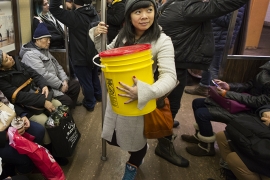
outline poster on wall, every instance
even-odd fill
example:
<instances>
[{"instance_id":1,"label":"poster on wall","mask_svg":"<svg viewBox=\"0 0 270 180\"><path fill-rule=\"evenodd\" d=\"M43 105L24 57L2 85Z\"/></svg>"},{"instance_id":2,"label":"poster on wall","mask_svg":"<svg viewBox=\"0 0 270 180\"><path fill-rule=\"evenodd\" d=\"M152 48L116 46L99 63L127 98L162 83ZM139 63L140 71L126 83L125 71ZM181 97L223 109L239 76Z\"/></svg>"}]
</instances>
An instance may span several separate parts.
<instances>
[{"instance_id":1,"label":"poster on wall","mask_svg":"<svg viewBox=\"0 0 270 180\"><path fill-rule=\"evenodd\" d=\"M15 50L15 43L14 28L12 10L12 1L10 0L0 0L0 49L4 51L5 52L9 52Z\"/></svg>"}]
</instances>

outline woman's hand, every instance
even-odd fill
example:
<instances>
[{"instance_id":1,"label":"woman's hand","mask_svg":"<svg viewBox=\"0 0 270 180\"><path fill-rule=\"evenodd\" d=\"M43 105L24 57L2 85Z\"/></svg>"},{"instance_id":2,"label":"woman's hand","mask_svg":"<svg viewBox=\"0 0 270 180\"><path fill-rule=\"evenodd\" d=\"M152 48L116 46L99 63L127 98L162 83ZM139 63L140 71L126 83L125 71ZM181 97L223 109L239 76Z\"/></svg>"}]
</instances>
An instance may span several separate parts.
<instances>
[{"instance_id":1,"label":"woman's hand","mask_svg":"<svg viewBox=\"0 0 270 180\"><path fill-rule=\"evenodd\" d=\"M29 119L25 116L21 118L24 122L24 129L26 130L30 127L30 123Z\"/></svg>"},{"instance_id":2,"label":"woman's hand","mask_svg":"<svg viewBox=\"0 0 270 180\"><path fill-rule=\"evenodd\" d=\"M94 31L94 36L96 36L102 33L102 34L106 34L108 31L108 25L107 25L103 22L101 21L98 25L98 27L97 25Z\"/></svg>"},{"instance_id":3,"label":"woman's hand","mask_svg":"<svg viewBox=\"0 0 270 180\"><path fill-rule=\"evenodd\" d=\"M214 80L220 87L221 88L228 91L230 90L230 88L229 84L228 84L225 82L218 79L214 79Z\"/></svg>"},{"instance_id":4,"label":"woman's hand","mask_svg":"<svg viewBox=\"0 0 270 180\"><path fill-rule=\"evenodd\" d=\"M217 93L222 96L224 96L225 95L227 91L219 87L215 88L217 89Z\"/></svg>"},{"instance_id":5,"label":"woman's hand","mask_svg":"<svg viewBox=\"0 0 270 180\"><path fill-rule=\"evenodd\" d=\"M117 89L122 91L126 93L124 94L117 94L120 96L129 98L129 100L124 103L126 104L130 103L138 99L137 81L136 77L134 75L133 79L134 83L133 86L129 86L121 82L118 83L123 87L117 87Z\"/></svg>"},{"instance_id":6,"label":"woman's hand","mask_svg":"<svg viewBox=\"0 0 270 180\"><path fill-rule=\"evenodd\" d=\"M47 86L44 86L42 89L42 94L46 95L45 96L46 99L48 96L49 91Z\"/></svg>"},{"instance_id":7,"label":"woman's hand","mask_svg":"<svg viewBox=\"0 0 270 180\"><path fill-rule=\"evenodd\" d=\"M19 134L21 135L25 133L25 128L23 127L19 129L17 129Z\"/></svg>"},{"instance_id":8,"label":"woman's hand","mask_svg":"<svg viewBox=\"0 0 270 180\"><path fill-rule=\"evenodd\" d=\"M51 102L47 100L45 100L45 102L44 107L50 112L56 111L55 110L55 108Z\"/></svg>"},{"instance_id":9,"label":"woman's hand","mask_svg":"<svg viewBox=\"0 0 270 180\"><path fill-rule=\"evenodd\" d=\"M263 112L261 119L266 126L269 126L270 124L270 111L266 111L268 112Z\"/></svg>"}]
</instances>

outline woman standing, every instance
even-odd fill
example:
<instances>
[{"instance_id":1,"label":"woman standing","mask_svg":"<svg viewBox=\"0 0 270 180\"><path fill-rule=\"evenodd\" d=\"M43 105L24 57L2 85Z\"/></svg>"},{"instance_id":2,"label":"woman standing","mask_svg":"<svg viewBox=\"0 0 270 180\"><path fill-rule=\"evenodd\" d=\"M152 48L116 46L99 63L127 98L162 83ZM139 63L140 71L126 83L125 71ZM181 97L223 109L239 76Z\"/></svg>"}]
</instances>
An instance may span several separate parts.
<instances>
[{"instance_id":1,"label":"woman standing","mask_svg":"<svg viewBox=\"0 0 270 180\"><path fill-rule=\"evenodd\" d=\"M153 67L154 70L158 70L159 75L157 81L151 85L145 83L133 76L134 86L129 86L124 83L126 82L120 82L118 89L124 92L118 95L127 98L126 104L138 100L137 108L142 109L149 100L161 97L173 89L176 84L176 75L174 61L174 49L170 38L163 33L157 23L156 14L157 13L155 1L151 0L128 0L125 5L125 15L124 26L120 31L118 35L106 48L108 49L137 44L150 43L154 62ZM109 144L119 146L130 153L130 157L126 165L125 173L123 179L126 180L133 180L136 175L137 169L142 163L147 150L147 143L143 133L144 127L144 116L122 116L117 114L112 111L110 100L108 99L103 128L102 137L107 140ZM176 154L171 140L172 136L165 138L159 138L159 146L167 146L166 148L173 152L177 160L178 166L187 167L190 163L181 156ZM97 27L91 29L89 32L90 37L95 43L97 49L99 50L100 48L99 44L101 40L99 34L104 33L106 34L108 29L104 22L100 22ZM157 152L163 147L157 147L155 153L161 157L163 156Z\"/></svg>"}]
</instances>

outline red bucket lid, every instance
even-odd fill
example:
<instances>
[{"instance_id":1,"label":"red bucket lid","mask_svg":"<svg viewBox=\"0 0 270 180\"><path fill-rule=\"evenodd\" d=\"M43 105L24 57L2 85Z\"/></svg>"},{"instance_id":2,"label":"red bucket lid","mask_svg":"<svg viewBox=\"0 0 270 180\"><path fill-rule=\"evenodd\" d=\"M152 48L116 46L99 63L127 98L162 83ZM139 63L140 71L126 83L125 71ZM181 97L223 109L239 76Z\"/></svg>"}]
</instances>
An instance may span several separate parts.
<instances>
[{"instance_id":1,"label":"red bucket lid","mask_svg":"<svg viewBox=\"0 0 270 180\"><path fill-rule=\"evenodd\" d=\"M123 55L130 54L142 51L147 50L151 48L151 44L136 44L138 45L125 46L121 47L108 50L100 52L99 55L100 57L104 57L119 56Z\"/></svg>"}]
</instances>

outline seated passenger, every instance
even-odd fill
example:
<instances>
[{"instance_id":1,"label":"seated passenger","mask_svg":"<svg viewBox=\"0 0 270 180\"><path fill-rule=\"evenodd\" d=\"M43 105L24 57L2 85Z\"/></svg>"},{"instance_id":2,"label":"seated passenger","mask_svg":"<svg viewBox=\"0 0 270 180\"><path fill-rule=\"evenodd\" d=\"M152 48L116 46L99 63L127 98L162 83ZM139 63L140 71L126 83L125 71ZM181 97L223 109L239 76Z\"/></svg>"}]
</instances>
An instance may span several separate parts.
<instances>
[{"instance_id":1,"label":"seated passenger","mask_svg":"<svg viewBox=\"0 0 270 180\"><path fill-rule=\"evenodd\" d=\"M51 36L51 40L50 49L65 49L65 38L64 31L61 25L53 16L49 11L49 5L48 0L34 0L33 3L33 10L34 14L33 23L33 32L35 31L39 23L43 22L44 23L45 23L52 37Z\"/></svg>"},{"instance_id":2,"label":"seated passenger","mask_svg":"<svg viewBox=\"0 0 270 180\"><path fill-rule=\"evenodd\" d=\"M4 163L9 167L8 172L4 171L7 170L4 168L1 176L0 177L6 178L7 176L11 176L15 175L15 170L16 168L16 173L21 174L25 174L29 173L34 169L34 165L29 157L26 155L19 154L16 149L15 149L9 145L9 138L7 134L7 128L5 131L1 131L0 134L0 156L2 159L2 163ZM24 122L24 126L22 128L18 130L18 133L22 135L25 131L26 132L34 136L35 136L34 142L39 143L37 144L42 144L45 132L45 128L41 125L35 122L31 121L27 118L27 113L19 106L15 108L15 110L18 117L19 115ZM0 100L6 105L12 108L13 106L4 95L0 90Z\"/></svg>"},{"instance_id":3,"label":"seated passenger","mask_svg":"<svg viewBox=\"0 0 270 180\"><path fill-rule=\"evenodd\" d=\"M35 31L33 36L34 42L32 41L22 46L20 53L20 57L22 58L22 62L29 66L35 70L47 80L48 84L52 89L54 93L54 98L60 101L64 105L68 105L71 109L75 108L78 97L80 90L80 86L79 82L74 79L70 80L64 71L62 67L58 62L51 54L49 51L50 40L51 36L45 24L44 23L40 23Z\"/></svg>"},{"instance_id":4,"label":"seated passenger","mask_svg":"<svg viewBox=\"0 0 270 180\"><path fill-rule=\"evenodd\" d=\"M14 103L15 107L17 114L21 114L16 107L19 107L24 110L22 111L27 113L26 117L33 121L45 126L45 122L47 121L48 117L45 113L46 110L50 112L54 111L56 107L60 106L62 104L57 100L53 99L50 102L48 99L49 90L47 86L47 81L43 77L30 67L18 61L13 59L12 57L0 50L0 90L4 93L8 100ZM45 135L43 141L44 146L51 151L51 141L46 130ZM32 77L32 82L27 85L19 91L17 93L16 98L12 97L15 91L21 86L27 82ZM58 158L54 157L59 164L60 165L64 165L68 163L68 160L64 158ZM44 112L37 112L37 108L39 109L44 108ZM37 90L42 93L36 93Z\"/></svg>"},{"instance_id":5,"label":"seated passenger","mask_svg":"<svg viewBox=\"0 0 270 180\"><path fill-rule=\"evenodd\" d=\"M221 87L217 87L217 92L224 97L230 99L235 100L239 102L248 106L252 110L238 113L232 114L218 105L210 98L199 98L193 100L192 105L196 122L195 127L194 125L196 131L194 135L182 135L181 137L184 141L197 144L186 148L187 152L195 156L211 156L215 155L214 143L215 141L215 135L213 132L211 122L212 121L227 123L234 118L244 114L252 114L252 112L260 107L270 103L270 62L268 62L259 68L263 69L258 73L254 79L249 81L245 83L232 83L228 84L220 80L215 80L215 82ZM247 93L249 94L243 94L243 92Z\"/></svg>"},{"instance_id":6,"label":"seated passenger","mask_svg":"<svg viewBox=\"0 0 270 180\"><path fill-rule=\"evenodd\" d=\"M247 156L247 152L243 152L243 148L249 150L250 152L250 148L254 148L253 146L251 147L250 146L238 148L238 145L234 140L235 137L231 137L225 130L225 132L221 132L217 133L216 138L217 136L217 141L220 151L222 159L227 163L229 168L239 180L270 180L270 162L268 161L270 153L269 154L270 149L267 149L267 145L260 146L260 152L263 152L265 158L262 158L256 154L255 157ZM269 134L267 135L269 138L270 130L270 105L267 105L260 108L257 112L261 118L261 123L256 117L248 116L241 116L234 120L236 121L241 118L242 118L241 122L245 122L249 123L245 126L241 126L242 128L247 127L254 127L249 129L255 134L262 136L267 139L264 134ZM230 144L228 143L230 139ZM239 146L243 146L242 144Z\"/></svg>"}]
</instances>

